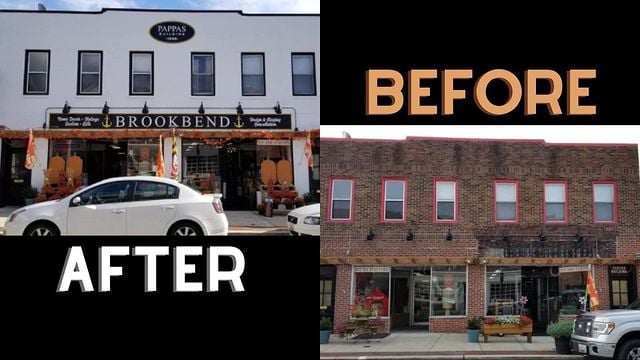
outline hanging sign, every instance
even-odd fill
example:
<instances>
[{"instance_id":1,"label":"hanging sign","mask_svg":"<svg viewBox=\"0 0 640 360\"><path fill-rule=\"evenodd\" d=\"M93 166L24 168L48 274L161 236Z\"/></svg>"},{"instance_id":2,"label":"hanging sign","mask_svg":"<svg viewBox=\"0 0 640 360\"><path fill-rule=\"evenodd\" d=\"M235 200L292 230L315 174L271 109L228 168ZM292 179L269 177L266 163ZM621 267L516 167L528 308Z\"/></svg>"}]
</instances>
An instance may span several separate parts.
<instances>
[{"instance_id":1,"label":"hanging sign","mask_svg":"<svg viewBox=\"0 0 640 360\"><path fill-rule=\"evenodd\" d=\"M202 115L186 114L113 114L64 114L58 114L49 115L49 127L53 129L168 129L172 128L187 129L210 129L239 130L248 129L271 130L291 129L291 114L286 114L275 115L271 114L245 114L241 115L229 114L206 114Z\"/></svg>"}]
</instances>

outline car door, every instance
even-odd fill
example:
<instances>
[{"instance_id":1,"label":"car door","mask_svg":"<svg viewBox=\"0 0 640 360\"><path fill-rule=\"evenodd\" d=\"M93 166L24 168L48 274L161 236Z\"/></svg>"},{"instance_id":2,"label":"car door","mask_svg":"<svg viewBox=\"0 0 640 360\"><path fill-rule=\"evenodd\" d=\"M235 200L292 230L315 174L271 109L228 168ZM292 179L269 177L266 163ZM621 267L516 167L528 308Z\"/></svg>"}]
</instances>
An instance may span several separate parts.
<instances>
[{"instance_id":1,"label":"car door","mask_svg":"<svg viewBox=\"0 0 640 360\"><path fill-rule=\"evenodd\" d=\"M131 235L165 235L168 227L176 216L179 190L176 186L160 182L148 181L136 181L133 193L133 200L128 208L127 217L128 233Z\"/></svg>"},{"instance_id":2,"label":"car door","mask_svg":"<svg viewBox=\"0 0 640 360\"><path fill-rule=\"evenodd\" d=\"M105 184L89 189L72 198L68 209L67 224L68 235L127 235L127 206L130 201L133 182L129 181L119 181ZM74 200L79 197L80 201Z\"/></svg>"}]
</instances>

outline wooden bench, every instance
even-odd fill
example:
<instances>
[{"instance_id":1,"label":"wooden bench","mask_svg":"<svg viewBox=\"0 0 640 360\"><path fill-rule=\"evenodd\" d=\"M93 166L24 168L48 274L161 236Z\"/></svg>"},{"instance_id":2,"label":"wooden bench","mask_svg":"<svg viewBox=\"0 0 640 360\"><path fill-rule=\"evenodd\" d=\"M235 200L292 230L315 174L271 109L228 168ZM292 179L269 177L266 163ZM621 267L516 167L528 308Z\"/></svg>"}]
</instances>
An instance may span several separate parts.
<instances>
[{"instance_id":1,"label":"wooden bench","mask_svg":"<svg viewBox=\"0 0 640 360\"><path fill-rule=\"evenodd\" d=\"M490 335L507 334L511 334L516 335L525 334L527 337L527 342L532 344L532 324L522 326L514 324L484 324L481 333L484 337L484 342L488 344L488 338Z\"/></svg>"}]
</instances>

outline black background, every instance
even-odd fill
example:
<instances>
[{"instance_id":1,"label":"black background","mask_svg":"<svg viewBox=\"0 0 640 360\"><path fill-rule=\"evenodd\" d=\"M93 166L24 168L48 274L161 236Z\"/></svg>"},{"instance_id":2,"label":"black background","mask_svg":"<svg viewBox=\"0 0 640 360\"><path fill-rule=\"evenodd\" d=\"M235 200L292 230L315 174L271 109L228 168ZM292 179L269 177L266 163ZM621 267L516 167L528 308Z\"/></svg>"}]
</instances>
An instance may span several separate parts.
<instances>
[{"instance_id":1,"label":"black background","mask_svg":"<svg viewBox=\"0 0 640 360\"><path fill-rule=\"evenodd\" d=\"M49 238L44 240L3 236L0 266L2 270L2 327L7 330L3 336L3 351L19 350L40 353L51 348L37 346L36 342L45 341L67 346L90 346L101 351L120 351L125 344L138 352L154 353L168 351L190 351L203 347L209 355L227 353L241 359L265 348L277 349L278 357L298 354L293 347L279 346L280 342L293 340L307 350L316 346L316 336L311 337L305 330L313 324L316 331L316 309L310 302L317 299L317 261L318 237L250 237L230 236L193 239L172 239L164 237L94 237L90 238L72 237ZM172 254L174 246L203 246L203 256L186 256L186 262L196 264L196 274L186 276L187 282L200 281L206 290L206 246L235 246L243 252L246 266L242 278L245 291L233 293L228 282L220 282L220 292L176 293L172 291ZM157 257L157 293L144 293L144 256L111 257L111 266L122 266L124 275L111 278L111 292L98 292L98 246L170 246L170 256ZM81 292L78 282L72 283L69 293L57 293L56 289L69 247L82 246L95 292ZM222 258L222 269L230 270L232 265L229 258Z\"/></svg>"},{"instance_id":2,"label":"black background","mask_svg":"<svg viewBox=\"0 0 640 360\"><path fill-rule=\"evenodd\" d=\"M468 4L464 2L426 2L395 1L380 3L367 2L357 11L349 11L332 2L323 2L322 17L323 125L398 125L402 124L419 125L441 124L446 125L475 124L481 125L520 124L619 124L632 120L636 110L636 75L632 57L628 55L629 44L636 42L630 12L620 7L590 7L583 4L563 8L563 4L547 2L525 2L494 4ZM524 98L515 110L504 116L486 116L473 102L473 87L476 80L487 71L499 68L509 70L517 76L524 86L524 71L528 69L550 69L558 72L563 80L563 96L559 99L562 110L566 115L566 71L570 69L596 69L597 77L593 80L581 80L580 86L589 87L590 97L582 98L579 103L597 105L597 116L549 116L545 106L539 104L536 115L524 116ZM455 80L456 89L466 89L466 99L454 101L454 116L408 116L407 95L408 73L409 69L473 69L473 80ZM401 72L405 81L404 89L405 101L402 110L392 116L365 116L365 71L369 69L391 69ZM440 104L441 74L438 79L423 81L422 86L430 86L432 93L422 104ZM489 88L489 98L501 105L506 97L506 87L494 81ZM538 81L539 92L545 91L546 81Z\"/></svg>"}]
</instances>

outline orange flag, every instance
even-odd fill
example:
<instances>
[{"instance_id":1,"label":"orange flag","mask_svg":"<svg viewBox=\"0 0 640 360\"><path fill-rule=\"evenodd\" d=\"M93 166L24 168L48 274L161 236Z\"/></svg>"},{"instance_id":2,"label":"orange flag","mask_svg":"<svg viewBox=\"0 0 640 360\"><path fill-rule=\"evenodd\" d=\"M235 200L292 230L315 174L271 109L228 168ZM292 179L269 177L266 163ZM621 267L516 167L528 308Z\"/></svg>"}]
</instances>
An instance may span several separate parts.
<instances>
[{"instance_id":1,"label":"orange flag","mask_svg":"<svg viewBox=\"0 0 640 360\"><path fill-rule=\"evenodd\" d=\"M24 163L25 168L30 170L34 167L37 160L36 159L36 150L34 138L32 129L30 129L26 156L25 161L25 165Z\"/></svg>"},{"instance_id":2,"label":"orange flag","mask_svg":"<svg viewBox=\"0 0 640 360\"><path fill-rule=\"evenodd\" d=\"M157 168L156 172L156 176L160 177L164 177L165 173L165 170L163 156L163 140L161 135L159 144L157 157L156 162Z\"/></svg>"},{"instance_id":3,"label":"orange flag","mask_svg":"<svg viewBox=\"0 0 640 360\"><path fill-rule=\"evenodd\" d=\"M307 159L308 165L309 167L313 167L313 161L314 163L313 155L312 146L313 148L313 143L310 137L310 133L309 131L307 139L304 146L304 152Z\"/></svg>"},{"instance_id":4,"label":"orange flag","mask_svg":"<svg viewBox=\"0 0 640 360\"><path fill-rule=\"evenodd\" d=\"M596 288L594 279L591 271L588 271L587 285L586 285L588 296L589 294L590 300L591 310L595 310L599 306L599 302L598 293Z\"/></svg>"},{"instance_id":5,"label":"orange flag","mask_svg":"<svg viewBox=\"0 0 640 360\"><path fill-rule=\"evenodd\" d=\"M175 130L172 139L172 156L171 160L172 160L170 177L173 179L176 179L178 175L178 162L177 145L176 143Z\"/></svg>"}]
</instances>

